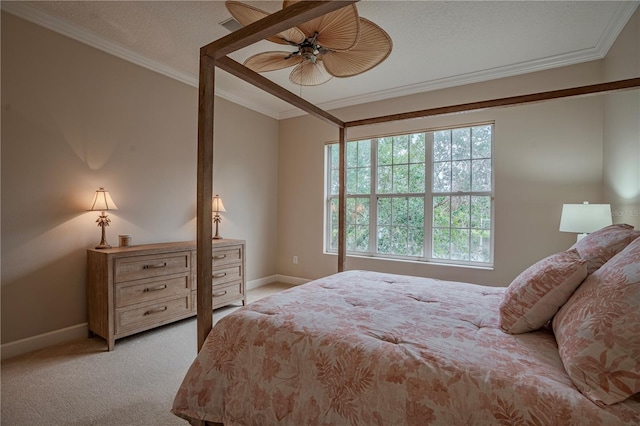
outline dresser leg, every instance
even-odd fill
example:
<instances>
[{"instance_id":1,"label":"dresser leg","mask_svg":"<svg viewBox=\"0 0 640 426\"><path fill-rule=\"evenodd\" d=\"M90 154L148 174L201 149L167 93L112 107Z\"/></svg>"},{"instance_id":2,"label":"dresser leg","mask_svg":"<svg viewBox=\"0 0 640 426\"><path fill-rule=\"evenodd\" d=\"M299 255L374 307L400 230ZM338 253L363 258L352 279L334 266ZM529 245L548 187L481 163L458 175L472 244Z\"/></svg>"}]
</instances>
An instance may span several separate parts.
<instances>
[{"instance_id":1,"label":"dresser leg","mask_svg":"<svg viewBox=\"0 0 640 426\"><path fill-rule=\"evenodd\" d=\"M112 351L114 348L115 343L115 339L113 338L108 338L107 341L108 351Z\"/></svg>"}]
</instances>

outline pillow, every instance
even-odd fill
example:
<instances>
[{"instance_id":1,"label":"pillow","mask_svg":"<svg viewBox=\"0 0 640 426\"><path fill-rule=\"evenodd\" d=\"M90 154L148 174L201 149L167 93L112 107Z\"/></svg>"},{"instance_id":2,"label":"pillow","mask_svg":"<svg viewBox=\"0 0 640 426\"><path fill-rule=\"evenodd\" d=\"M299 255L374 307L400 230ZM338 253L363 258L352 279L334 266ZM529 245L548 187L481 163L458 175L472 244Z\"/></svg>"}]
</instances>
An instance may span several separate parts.
<instances>
[{"instance_id":1,"label":"pillow","mask_svg":"<svg viewBox=\"0 0 640 426\"><path fill-rule=\"evenodd\" d=\"M552 255L536 263L521 273L508 287L499 308L500 314L500 322L502 330L510 334L524 333L538 329L551 320L558 310L570 297L587 275L587 261L581 258L576 249L574 249Z\"/></svg>"},{"instance_id":2,"label":"pillow","mask_svg":"<svg viewBox=\"0 0 640 426\"><path fill-rule=\"evenodd\" d=\"M587 397L599 405L610 405L619 402L640 391L640 238L637 238L622 251L616 255L586 279L566 304L562 307L553 320L553 329L555 333L561 359L568 374L577 388Z\"/></svg>"},{"instance_id":3,"label":"pillow","mask_svg":"<svg viewBox=\"0 0 640 426\"><path fill-rule=\"evenodd\" d=\"M633 226L625 224L617 224L605 227L586 236L571 247L577 249L581 257L588 261L588 274L593 273L612 257L619 252L624 249L627 245L640 236L640 231L635 231Z\"/></svg>"}]
</instances>

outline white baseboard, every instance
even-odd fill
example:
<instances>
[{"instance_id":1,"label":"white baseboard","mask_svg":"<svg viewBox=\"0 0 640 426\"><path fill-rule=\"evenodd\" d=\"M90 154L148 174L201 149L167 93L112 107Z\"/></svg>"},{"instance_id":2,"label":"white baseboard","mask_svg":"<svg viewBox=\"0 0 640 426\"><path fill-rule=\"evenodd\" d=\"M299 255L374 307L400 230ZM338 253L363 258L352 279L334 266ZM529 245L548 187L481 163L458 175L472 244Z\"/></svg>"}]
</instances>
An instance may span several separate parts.
<instances>
[{"instance_id":1,"label":"white baseboard","mask_svg":"<svg viewBox=\"0 0 640 426\"><path fill-rule=\"evenodd\" d=\"M88 337L88 324L84 323L65 328L4 344L0 346L0 359L4 360L12 357L31 352L50 346L57 344ZM246 289L250 290L275 282L281 282L296 285L303 284L311 280L277 274L247 282Z\"/></svg>"},{"instance_id":2,"label":"white baseboard","mask_svg":"<svg viewBox=\"0 0 640 426\"><path fill-rule=\"evenodd\" d=\"M85 323L76 325L38 335L8 343L0 346L0 358L3 360L16 356L48 347L57 344L88 337L88 324Z\"/></svg>"},{"instance_id":3,"label":"white baseboard","mask_svg":"<svg viewBox=\"0 0 640 426\"><path fill-rule=\"evenodd\" d=\"M313 280L289 276L276 274L278 275L273 276L275 277L274 283L275 281L280 282L281 282L289 284L298 285L304 284Z\"/></svg>"},{"instance_id":4,"label":"white baseboard","mask_svg":"<svg viewBox=\"0 0 640 426\"><path fill-rule=\"evenodd\" d=\"M248 281L247 280L246 286L246 290L250 290L269 284L277 281L277 275L271 275L273 276L264 277L259 279Z\"/></svg>"}]
</instances>

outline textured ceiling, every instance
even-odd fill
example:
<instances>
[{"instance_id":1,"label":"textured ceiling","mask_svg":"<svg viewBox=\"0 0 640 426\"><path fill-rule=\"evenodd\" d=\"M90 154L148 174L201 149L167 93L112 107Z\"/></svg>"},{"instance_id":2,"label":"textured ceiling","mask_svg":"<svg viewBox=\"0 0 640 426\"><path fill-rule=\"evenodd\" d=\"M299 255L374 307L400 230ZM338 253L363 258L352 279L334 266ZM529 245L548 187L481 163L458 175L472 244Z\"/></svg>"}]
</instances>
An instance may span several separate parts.
<instances>
[{"instance_id":1,"label":"textured ceiling","mask_svg":"<svg viewBox=\"0 0 640 426\"><path fill-rule=\"evenodd\" d=\"M364 0L356 4L360 15L378 24L388 32L395 44L391 56L379 66L359 76L341 79L335 78L322 86L301 88L288 82L289 69L263 74L289 90L326 109L550 68L602 58L640 2L622 1L496 1L386 1ZM197 85L199 48L230 33L219 23L231 18L222 1L114 1L12 2L2 1L2 9L54 30L190 84ZM216 89L221 96L277 118L289 117L299 113L287 104L219 70L216 75ZM250 55L264 50L280 50L281 46L264 41L229 55L240 62ZM280 9L282 3L269 1L248 1L269 13Z\"/></svg>"}]
</instances>

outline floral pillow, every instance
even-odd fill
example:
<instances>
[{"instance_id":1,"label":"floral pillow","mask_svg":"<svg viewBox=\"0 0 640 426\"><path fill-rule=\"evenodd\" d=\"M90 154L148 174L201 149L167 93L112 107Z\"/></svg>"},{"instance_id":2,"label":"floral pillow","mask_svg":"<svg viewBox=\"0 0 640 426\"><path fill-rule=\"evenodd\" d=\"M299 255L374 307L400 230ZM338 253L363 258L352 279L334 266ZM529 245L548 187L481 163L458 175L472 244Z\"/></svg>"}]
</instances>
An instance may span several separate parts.
<instances>
[{"instance_id":1,"label":"floral pillow","mask_svg":"<svg viewBox=\"0 0 640 426\"><path fill-rule=\"evenodd\" d=\"M640 231L635 231L633 226L626 224L614 224L601 229L588 235L576 243L571 248L577 249L581 257L588 261L588 274L593 273L604 264L613 256L624 249L627 245L640 236Z\"/></svg>"},{"instance_id":2,"label":"floral pillow","mask_svg":"<svg viewBox=\"0 0 640 426\"><path fill-rule=\"evenodd\" d=\"M599 405L610 405L624 400L634 394L640 392L640 238L637 238L622 251L616 255L586 279L566 304L562 307L553 320L553 329L556 335L560 356L567 372L577 388L587 397Z\"/></svg>"},{"instance_id":3,"label":"floral pillow","mask_svg":"<svg viewBox=\"0 0 640 426\"><path fill-rule=\"evenodd\" d=\"M518 334L536 330L551 320L558 310L570 297L575 290L587 276L587 261L581 258L577 250L572 249L548 257L536 263L521 273L507 288L499 309L500 313L500 322L502 330L510 334Z\"/></svg>"}]
</instances>

